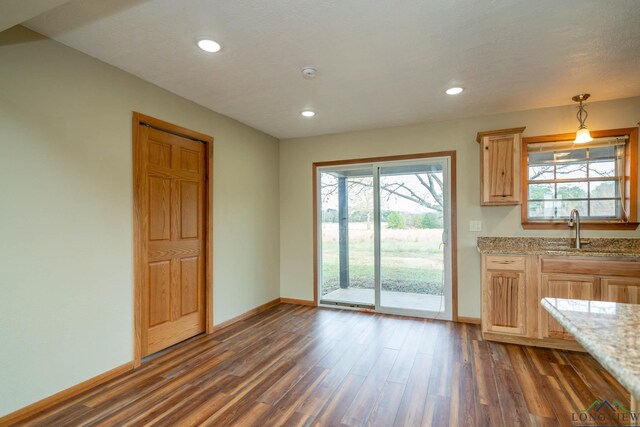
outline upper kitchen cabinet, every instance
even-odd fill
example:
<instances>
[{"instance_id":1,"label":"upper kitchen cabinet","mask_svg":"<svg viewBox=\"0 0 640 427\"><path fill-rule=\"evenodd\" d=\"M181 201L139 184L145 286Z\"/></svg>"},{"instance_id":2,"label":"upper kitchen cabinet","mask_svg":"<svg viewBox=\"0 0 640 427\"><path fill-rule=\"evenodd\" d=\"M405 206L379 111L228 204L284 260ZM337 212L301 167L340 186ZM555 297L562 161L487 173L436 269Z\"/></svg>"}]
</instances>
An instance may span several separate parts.
<instances>
[{"instance_id":1,"label":"upper kitchen cabinet","mask_svg":"<svg viewBox=\"0 0 640 427\"><path fill-rule=\"evenodd\" d=\"M521 203L521 146L522 134L526 127L478 132L476 141L481 145L480 155L481 167L481 193L480 202L481 206L502 205L517 205Z\"/></svg>"}]
</instances>

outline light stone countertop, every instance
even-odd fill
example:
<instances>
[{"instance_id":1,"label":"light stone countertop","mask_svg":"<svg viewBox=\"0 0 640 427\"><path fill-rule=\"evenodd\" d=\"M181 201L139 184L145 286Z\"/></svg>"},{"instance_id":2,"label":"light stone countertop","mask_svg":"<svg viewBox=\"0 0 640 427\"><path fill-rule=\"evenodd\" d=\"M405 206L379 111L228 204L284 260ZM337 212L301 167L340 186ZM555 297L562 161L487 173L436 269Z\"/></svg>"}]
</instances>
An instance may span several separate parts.
<instances>
[{"instance_id":1,"label":"light stone countertop","mask_svg":"<svg viewBox=\"0 0 640 427\"><path fill-rule=\"evenodd\" d=\"M477 237L477 247L480 253L487 254L545 255L607 257L630 258L640 258L640 239L636 238L582 238L583 246L581 250L574 249L575 239L555 237Z\"/></svg>"},{"instance_id":2,"label":"light stone countertop","mask_svg":"<svg viewBox=\"0 0 640 427\"><path fill-rule=\"evenodd\" d=\"M541 304L550 314L561 325L609 372L637 399L640 395L640 305L609 302L552 298L543 298Z\"/></svg>"}]
</instances>

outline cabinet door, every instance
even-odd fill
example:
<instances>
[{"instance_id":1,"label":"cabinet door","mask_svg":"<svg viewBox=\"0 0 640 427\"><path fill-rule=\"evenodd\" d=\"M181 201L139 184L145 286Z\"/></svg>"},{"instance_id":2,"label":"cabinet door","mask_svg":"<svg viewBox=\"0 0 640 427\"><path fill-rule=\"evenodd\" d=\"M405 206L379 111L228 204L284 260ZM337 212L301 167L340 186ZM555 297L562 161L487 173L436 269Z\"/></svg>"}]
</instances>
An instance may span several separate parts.
<instances>
[{"instance_id":1,"label":"cabinet door","mask_svg":"<svg viewBox=\"0 0 640 427\"><path fill-rule=\"evenodd\" d=\"M519 204L521 199L520 182L520 134L487 136L483 138L481 150L482 167L481 200L481 205L496 205Z\"/></svg>"},{"instance_id":2,"label":"cabinet door","mask_svg":"<svg viewBox=\"0 0 640 427\"><path fill-rule=\"evenodd\" d=\"M483 306L483 327L484 331L523 335L525 332L525 276L524 272L502 271L487 271L485 277L485 288Z\"/></svg>"},{"instance_id":3,"label":"cabinet door","mask_svg":"<svg viewBox=\"0 0 640 427\"><path fill-rule=\"evenodd\" d=\"M554 298L592 300L596 299L596 288L598 280L596 277L589 276L554 274L543 274L541 284L541 298L549 297ZM543 338L555 338L573 340L572 336L559 324L555 320L545 309L540 306L539 311L541 322L541 332Z\"/></svg>"},{"instance_id":4,"label":"cabinet door","mask_svg":"<svg viewBox=\"0 0 640 427\"><path fill-rule=\"evenodd\" d=\"M640 278L601 278L601 299L604 301L608 301L620 303L636 304L640 304Z\"/></svg>"}]
</instances>

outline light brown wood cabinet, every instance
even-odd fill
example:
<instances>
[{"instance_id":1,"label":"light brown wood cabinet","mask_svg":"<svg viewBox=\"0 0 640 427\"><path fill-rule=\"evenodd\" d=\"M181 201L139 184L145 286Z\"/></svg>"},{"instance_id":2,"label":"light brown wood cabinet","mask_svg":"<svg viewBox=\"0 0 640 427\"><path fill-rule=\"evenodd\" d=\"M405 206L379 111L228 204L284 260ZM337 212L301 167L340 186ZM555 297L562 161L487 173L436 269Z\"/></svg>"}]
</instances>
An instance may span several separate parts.
<instances>
[{"instance_id":1,"label":"light brown wood cabinet","mask_svg":"<svg viewBox=\"0 0 640 427\"><path fill-rule=\"evenodd\" d=\"M526 127L518 128L478 132L476 142L480 143L481 179L481 189L480 204L484 206L497 205L516 205L521 203L521 135Z\"/></svg>"},{"instance_id":2,"label":"light brown wood cabinet","mask_svg":"<svg viewBox=\"0 0 640 427\"><path fill-rule=\"evenodd\" d=\"M593 276L574 275L562 274L542 274L540 298L550 297L554 298L573 299L592 300L596 299L597 278ZM550 316L548 312L542 308L539 309L541 324L540 330L542 338L552 338L573 340L572 336Z\"/></svg>"},{"instance_id":3,"label":"light brown wood cabinet","mask_svg":"<svg viewBox=\"0 0 640 427\"><path fill-rule=\"evenodd\" d=\"M525 284L524 273L516 272L488 272L486 278L489 288L487 294L487 330L494 332L498 332L521 335L524 333L524 300Z\"/></svg>"},{"instance_id":4,"label":"light brown wood cabinet","mask_svg":"<svg viewBox=\"0 0 640 427\"><path fill-rule=\"evenodd\" d=\"M574 341L570 334L556 322L540 304L540 300L544 297L618 302L623 303L640 303L640 259L603 257L555 256L499 254L483 254L481 258L482 268L482 331L485 339L519 344L576 350L582 350L578 343Z\"/></svg>"},{"instance_id":5,"label":"light brown wood cabinet","mask_svg":"<svg viewBox=\"0 0 640 427\"><path fill-rule=\"evenodd\" d=\"M515 256L487 256L484 261L484 275L485 291L483 295L483 332L493 332L514 335L523 335L525 331L525 257Z\"/></svg>"},{"instance_id":6,"label":"light brown wood cabinet","mask_svg":"<svg viewBox=\"0 0 640 427\"><path fill-rule=\"evenodd\" d=\"M615 302L633 304L640 304L640 278L603 277L600 281L601 283L601 300Z\"/></svg>"}]
</instances>

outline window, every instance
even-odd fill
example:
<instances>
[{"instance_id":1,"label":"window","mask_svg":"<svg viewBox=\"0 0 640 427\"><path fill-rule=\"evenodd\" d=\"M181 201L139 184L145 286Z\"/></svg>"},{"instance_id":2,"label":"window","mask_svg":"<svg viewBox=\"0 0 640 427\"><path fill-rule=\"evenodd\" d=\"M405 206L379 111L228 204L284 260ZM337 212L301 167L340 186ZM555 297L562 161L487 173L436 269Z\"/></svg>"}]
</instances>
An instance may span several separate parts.
<instances>
[{"instance_id":1,"label":"window","mask_svg":"<svg viewBox=\"0 0 640 427\"><path fill-rule=\"evenodd\" d=\"M523 143L523 199L522 216L523 228L559 228L564 227L572 209L577 209L586 228L612 228L635 229L636 202L637 128L592 132L595 141L585 144L573 144L574 134L524 138Z\"/></svg>"},{"instance_id":2,"label":"window","mask_svg":"<svg viewBox=\"0 0 640 427\"><path fill-rule=\"evenodd\" d=\"M568 218L572 209L578 209L584 219L622 219L624 208L622 201L621 182L624 177L624 165L620 163L624 156L624 143L619 145L613 142L614 145L607 145L585 148L562 148L553 143L529 144L528 149L528 219L557 219Z\"/></svg>"}]
</instances>

